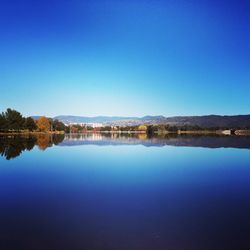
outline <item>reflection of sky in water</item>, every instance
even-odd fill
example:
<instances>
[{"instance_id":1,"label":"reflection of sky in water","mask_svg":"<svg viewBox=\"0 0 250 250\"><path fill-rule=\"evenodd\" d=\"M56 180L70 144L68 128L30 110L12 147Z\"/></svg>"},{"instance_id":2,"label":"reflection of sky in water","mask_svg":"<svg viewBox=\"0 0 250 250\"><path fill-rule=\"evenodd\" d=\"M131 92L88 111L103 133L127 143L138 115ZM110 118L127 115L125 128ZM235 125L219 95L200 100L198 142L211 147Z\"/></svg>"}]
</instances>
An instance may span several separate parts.
<instances>
[{"instance_id":1,"label":"reflection of sky in water","mask_svg":"<svg viewBox=\"0 0 250 250\"><path fill-rule=\"evenodd\" d=\"M142 145L132 145L114 146L81 145L72 147L55 146L43 151L36 148L10 161L0 158L0 195L1 201L0 216L2 228L0 232L0 241L16 246L17 242L24 241L29 242L32 237L38 240L47 247L63 249L73 246L77 249L156 249L221 249L242 249L246 249L250 223L249 213L250 205L250 151L246 149L217 149L167 146L163 147L146 147ZM10 242L13 237L18 239L14 242Z\"/></svg>"}]
</instances>

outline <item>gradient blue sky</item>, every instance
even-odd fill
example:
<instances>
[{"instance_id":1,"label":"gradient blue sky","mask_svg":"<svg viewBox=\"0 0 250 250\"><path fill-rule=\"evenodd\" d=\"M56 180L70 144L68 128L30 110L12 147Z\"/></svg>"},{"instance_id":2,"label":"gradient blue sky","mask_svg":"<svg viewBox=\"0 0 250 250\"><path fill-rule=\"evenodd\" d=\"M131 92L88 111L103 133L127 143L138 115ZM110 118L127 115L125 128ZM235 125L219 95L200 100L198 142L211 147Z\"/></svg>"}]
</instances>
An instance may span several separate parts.
<instances>
[{"instance_id":1,"label":"gradient blue sky","mask_svg":"<svg viewBox=\"0 0 250 250\"><path fill-rule=\"evenodd\" d=\"M78 0L20 1L5 0L0 2L0 110L10 107L14 108L26 115L44 115L51 116L65 114L94 116L95 115L120 115L124 116L165 115L242 114L250 113L250 2L241 0L230 1L196 0L123 0L96 0L82 1Z\"/></svg>"}]
</instances>

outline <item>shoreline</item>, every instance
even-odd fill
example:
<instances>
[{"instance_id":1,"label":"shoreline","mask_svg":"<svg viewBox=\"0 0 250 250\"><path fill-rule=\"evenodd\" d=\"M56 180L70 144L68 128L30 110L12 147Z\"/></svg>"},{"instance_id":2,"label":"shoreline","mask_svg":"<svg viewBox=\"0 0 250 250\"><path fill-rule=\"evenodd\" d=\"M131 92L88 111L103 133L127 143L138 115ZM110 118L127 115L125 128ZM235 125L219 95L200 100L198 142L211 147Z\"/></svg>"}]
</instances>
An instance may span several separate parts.
<instances>
[{"instance_id":1,"label":"shoreline","mask_svg":"<svg viewBox=\"0 0 250 250\"><path fill-rule=\"evenodd\" d=\"M214 135L235 136L250 136L250 130L234 130L236 131L228 130L216 130L212 131L208 130L197 130L193 131L189 130L185 131L183 130L180 130L176 131L157 131L152 134L153 135L169 135L173 134L178 135ZM147 131L124 131L119 130L115 131L87 131L80 133L67 133L64 131L49 131L45 132L33 131L8 132L0 132L0 136L4 136L23 135L54 135L75 134L148 134Z\"/></svg>"}]
</instances>

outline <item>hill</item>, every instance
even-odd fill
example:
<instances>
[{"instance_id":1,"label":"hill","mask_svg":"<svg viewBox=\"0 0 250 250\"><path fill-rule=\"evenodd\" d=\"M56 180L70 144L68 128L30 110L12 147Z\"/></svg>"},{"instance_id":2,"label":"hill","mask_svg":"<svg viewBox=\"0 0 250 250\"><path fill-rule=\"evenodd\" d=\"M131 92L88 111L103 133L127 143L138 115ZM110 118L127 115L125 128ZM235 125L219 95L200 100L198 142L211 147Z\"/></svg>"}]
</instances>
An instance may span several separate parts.
<instances>
[{"instance_id":1,"label":"hill","mask_svg":"<svg viewBox=\"0 0 250 250\"><path fill-rule=\"evenodd\" d=\"M203 128L209 128L216 127L221 128L225 127L236 128L243 128L250 127L250 115L221 116L219 115L197 116L179 116L173 117L155 116L133 117L108 116L99 116L93 117L65 115L60 115L62 116L57 116L52 119L57 119L62 122L66 124L79 123L98 123L104 125L129 126L143 124L166 124L179 126L188 125L195 126L199 126Z\"/></svg>"}]
</instances>

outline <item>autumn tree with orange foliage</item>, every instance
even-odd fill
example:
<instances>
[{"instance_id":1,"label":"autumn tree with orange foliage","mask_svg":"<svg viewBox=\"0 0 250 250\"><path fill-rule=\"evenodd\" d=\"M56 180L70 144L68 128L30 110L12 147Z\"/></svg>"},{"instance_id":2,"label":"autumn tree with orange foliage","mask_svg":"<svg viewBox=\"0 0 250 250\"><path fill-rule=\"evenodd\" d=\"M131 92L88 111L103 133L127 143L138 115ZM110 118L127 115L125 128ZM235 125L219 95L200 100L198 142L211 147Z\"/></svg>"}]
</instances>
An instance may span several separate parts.
<instances>
[{"instance_id":1,"label":"autumn tree with orange foliage","mask_svg":"<svg viewBox=\"0 0 250 250\"><path fill-rule=\"evenodd\" d=\"M44 117L39 118L37 122L37 126L40 130L46 132L44 131L49 131L50 129L50 124L49 119L43 116Z\"/></svg>"}]
</instances>

